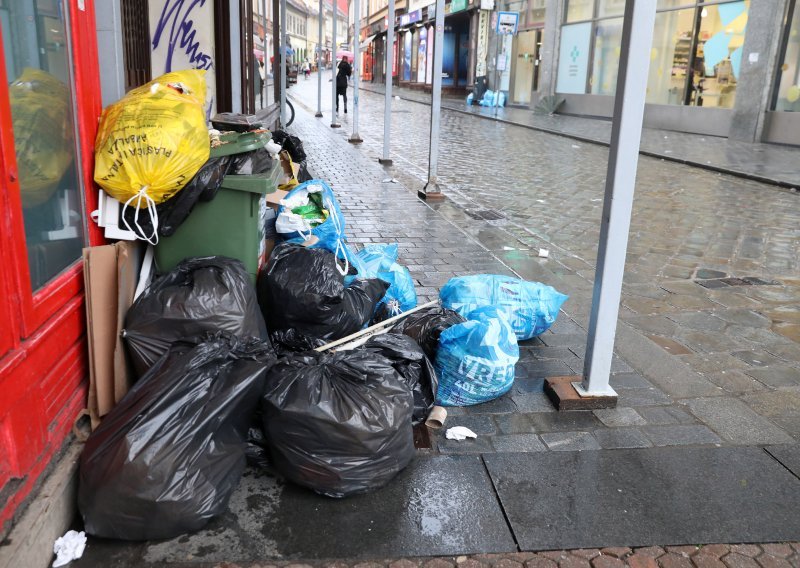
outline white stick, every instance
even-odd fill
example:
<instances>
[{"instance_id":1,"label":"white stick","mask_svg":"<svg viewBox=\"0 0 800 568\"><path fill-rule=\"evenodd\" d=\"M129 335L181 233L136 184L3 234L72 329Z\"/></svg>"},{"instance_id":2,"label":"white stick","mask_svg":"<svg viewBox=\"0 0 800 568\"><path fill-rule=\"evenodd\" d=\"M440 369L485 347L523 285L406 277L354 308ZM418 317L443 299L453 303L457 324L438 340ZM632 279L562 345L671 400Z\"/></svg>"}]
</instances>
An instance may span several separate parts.
<instances>
[{"instance_id":1,"label":"white stick","mask_svg":"<svg viewBox=\"0 0 800 568\"><path fill-rule=\"evenodd\" d=\"M348 336L322 346L316 348L316 352L322 352L337 346L349 343L364 335L374 335L388 325L396 322L404 318L413 313L425 308L431 307L438 304L438 300L434 300L414 308L408 311L393 317Z\"/></svg>"}]
</instances>

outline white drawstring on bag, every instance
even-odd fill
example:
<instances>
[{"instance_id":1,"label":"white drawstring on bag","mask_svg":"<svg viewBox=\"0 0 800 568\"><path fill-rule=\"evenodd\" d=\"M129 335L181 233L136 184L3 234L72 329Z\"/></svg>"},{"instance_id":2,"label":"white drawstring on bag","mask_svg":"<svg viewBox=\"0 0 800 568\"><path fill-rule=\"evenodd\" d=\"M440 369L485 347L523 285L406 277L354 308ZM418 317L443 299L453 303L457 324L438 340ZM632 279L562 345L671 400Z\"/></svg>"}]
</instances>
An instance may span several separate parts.
<instances>
[{"instance_id":1,"label":"white drawstring on bag","mask_svg":"<svg viewBox=\"0 0 800 568\"><path fill-rule=\"evenodd\" d=\"M342 276L346 276L349 271L349 262L346 249L343 243L343 238L339 237L337 240L337 244L335 254L335 259L339 257L340 250L345 264L344 269L340 268L339 263L335 262L337 269ZM329 213L329 216L333 223L337 234L342 235L343 233L343 228L340 220L332 203L328 202L327 205L327 209Z\"/></svg>"},{"instance_id":2,"label":"white drawstring on bag","mask_svg":"<svg viewBox=\"0 0 800 568\"><path fill-rule=\"evenodd\" d=\"M159 240L158 231L158 216L155 207L156 205L153 199L147 194L148 186L143 186L139 191L124 203L122 214L123 221L128 230L133 232L141 239L152 245L157 245ZM138 222L142 201L147 205L147 209L153 229L152 235L147 236ZM125 215L126 210L135 199L136 201L135 205L136 209L134 216L134 227L131 227Z\"/></svg>"}]
</instances>

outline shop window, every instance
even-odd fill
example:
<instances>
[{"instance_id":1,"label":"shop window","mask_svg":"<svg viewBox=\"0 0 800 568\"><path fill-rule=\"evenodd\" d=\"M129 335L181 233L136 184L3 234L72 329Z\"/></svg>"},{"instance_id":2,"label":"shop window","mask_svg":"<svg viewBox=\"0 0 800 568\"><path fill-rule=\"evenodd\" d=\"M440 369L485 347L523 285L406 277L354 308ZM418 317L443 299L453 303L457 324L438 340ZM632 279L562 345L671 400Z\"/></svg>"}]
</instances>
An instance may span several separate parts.
<instances>
[{"instance_id":1,"label":"shop window","mask_svg":"<svg viewBox=\"0 0 800 568\"><path fill-rule=\"evenodd\" d=\"M567 0L566 13L566 22L573 22L593 19L594 0Z\"/></svg>"},{"instance_id":2,"label":"shop window","mask_svg":"<svg viewBox=\"0 0 800 568\"><path fill-rule=\"evenodd\" d=\"M56 0L38 0L34 2L13 0L0 10L6 71L8 79L16 165L18 171L31 287L34 292L42 287L79 258L84 244L84 226L74 134L73 101L66 30L61 4Z\"/></svg>"},{"instance_id":3,"label":"shop window","mask_svg":"<svg viewBox=\"0 0 800 568\"><path fill-rule=\"evenodd\" d=\"M687 100L689 104L697 106L732 108L734 104L737 80L741 66L744 40L748 16L749 0L701 7L700 24L695 51Z\"/></svg>"},{"instance_id":4,"label":"shop window","mask_svg":"<svg viewBox=\"0 0 800 568\"><path fill-rule=\"evenodd\" d=\"M619 16L623 15L625 6L625 0L599 0L598 5L598 17L603 18L601 17Z\"/></svg>"},{"instance_id":5,"label":"shop window","mask_svg":"<svg viewBox=\"0 0 800 568\"><path fill-rule=\"evenodd\" d=\"M411 81L417 81L418 71L418 65L419 43L420 39L418 30L413 30L409 33L413 34L412 39L411 55L412 59L411 64Z\"/></svg>"},{"instance_id":6,"label":"shop window","mask_svg":"<svg viewBox=\"0 0 800 568\"><path fill-rule=\"evenodd\" d=\"M594 55L592 71L590 81L592 94L613 95L615 92L619 62L623 21L622 17L596 22L594 38Z\"/></svg>"},{"instance_id":7,"label":"shop window","mask_svg":"<svg viewBox=\"0 0 800 568\"><path fill-rule=\"evenodd\" d=\"M417 82L422 83L426 82L428 39L428 31L427 27L421 27L419 30L418 55L417 66Z\"/></svg>"},{"instance_id":8,"label":"shop window","mask_svg":"<svg viewBox=\"0 0 800 568\"><path fill-rule=\"evenodd\" d=\"M774 110L779 111L800 112L800 5L795 3L789 21L786 32L784 53L778 73L778 85Z\"/></svg>"},{"instance_id":9,"label":"shop window","mask_svg":"<svg viewBox=\"0 0 800 568\"><path fill-rule=\"evenodd\" d=\"M646 99L647 104L683 104L688 72L691 60L695 18L695 8L664 12L656 14Z\"/></svg>"},{"instance_id":10,"label":"shop window","mask_svg":"<svg viewBox=\"0 0 800 568\"><path fill-rule=\"evenodd\" d=\"M404 81L411 81L411 60L412 38L410 31L403 34L403 59L402 72L403 70L402 79Z\"/></svg>"}]
</instances>

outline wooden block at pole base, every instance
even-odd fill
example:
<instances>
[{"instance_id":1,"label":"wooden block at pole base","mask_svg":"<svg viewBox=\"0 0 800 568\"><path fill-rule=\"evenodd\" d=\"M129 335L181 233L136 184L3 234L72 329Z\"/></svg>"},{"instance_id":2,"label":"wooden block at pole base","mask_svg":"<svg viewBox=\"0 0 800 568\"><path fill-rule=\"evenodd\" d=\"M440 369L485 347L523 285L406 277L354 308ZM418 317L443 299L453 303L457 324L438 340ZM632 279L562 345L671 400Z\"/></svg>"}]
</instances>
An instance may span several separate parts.
<instances>
[{"instance_id":1,"label":"wooden block at pole base","mask_svg":"<svg viewBox=\"0 0 800 568\"><path fill-rule=\"evenodd\" d=\"M422 190L418 190L418 198L422 199L428 202L439 202L444 201L445 198L442 192L429 192Z\"/></svg>"},{"instance_id":2,"label":"wooden block at pole base","mask_svg":"<svg viewBox=\"0 0 800 568\"><path fill-rule=\"evenodd\" d=\"M559 411L580 410L593 410L617 407L617 396L581 396L575 389L572 383L582 381L582 376L560 376L545 379L544 389L553 404Z\"/></svg>"}]
</instances>

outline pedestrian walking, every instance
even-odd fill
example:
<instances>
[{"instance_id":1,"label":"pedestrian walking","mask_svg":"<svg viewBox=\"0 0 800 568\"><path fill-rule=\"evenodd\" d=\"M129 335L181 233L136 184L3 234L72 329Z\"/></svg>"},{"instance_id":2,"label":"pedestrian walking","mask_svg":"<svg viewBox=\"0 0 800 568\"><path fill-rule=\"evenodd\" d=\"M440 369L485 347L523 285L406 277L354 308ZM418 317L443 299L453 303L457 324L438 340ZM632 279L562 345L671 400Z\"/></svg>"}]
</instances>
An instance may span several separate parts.
<instances>
[{"instance_id":1,"label":"pedestrian walking","mask_svg":"<svg viewBox=\"0 0 800 568\"><path fill-rule=\"evenodd\" d=\"M303 73L305 76L306 80L309 78L311 70L310 64L308 59L306 58L304 63L303 66Z\"/></svg>"},{"instance_id":2,"label":"pedestrian walking","mask_svg":"<svg viewBox=\"0 0 800 568\"><path fill-rule=\"evenodd\" d=\"M343 56L341 61L338 66L338 71L336 79L336 111L338 114L339 108L339 97L343 97L344 107L344 113L347 114L347 91L348 79L352 74L352 68L346 56Z\"/></svg>"}]
</instances>

